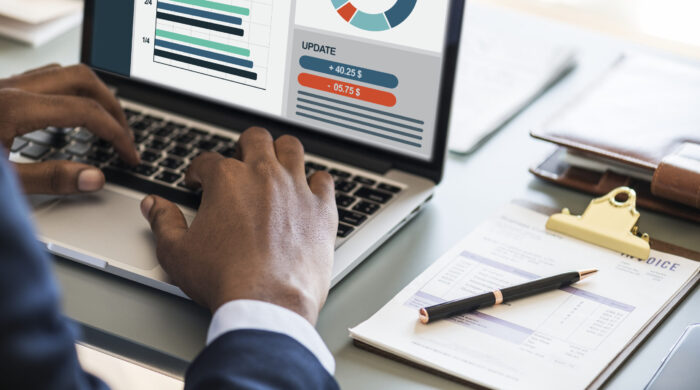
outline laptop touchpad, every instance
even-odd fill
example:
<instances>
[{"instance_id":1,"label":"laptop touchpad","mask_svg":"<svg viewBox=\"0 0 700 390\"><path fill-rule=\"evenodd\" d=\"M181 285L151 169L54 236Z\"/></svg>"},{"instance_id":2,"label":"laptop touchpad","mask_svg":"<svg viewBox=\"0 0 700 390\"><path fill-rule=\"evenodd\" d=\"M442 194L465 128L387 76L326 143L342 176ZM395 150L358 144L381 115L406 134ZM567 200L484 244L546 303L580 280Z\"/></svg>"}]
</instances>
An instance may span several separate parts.
<instances>
[{"instance_id":1,"label":"laptop touchpad","mask_svg":"<svg viewBox=\"0 0 700 390\"><path fill-rule=\"evenodd\" d=\"M122 263L145 270L151 270L159 265L156 258L154 240L147 221L142 216L140 210L141 199L111 190L107 189L97 194L65 197L35 210L35 218L40 235L47 240L89 256L104 260L117 268ZM188 216L188 222L193 218Z\"/></svg>"}]
</instances>

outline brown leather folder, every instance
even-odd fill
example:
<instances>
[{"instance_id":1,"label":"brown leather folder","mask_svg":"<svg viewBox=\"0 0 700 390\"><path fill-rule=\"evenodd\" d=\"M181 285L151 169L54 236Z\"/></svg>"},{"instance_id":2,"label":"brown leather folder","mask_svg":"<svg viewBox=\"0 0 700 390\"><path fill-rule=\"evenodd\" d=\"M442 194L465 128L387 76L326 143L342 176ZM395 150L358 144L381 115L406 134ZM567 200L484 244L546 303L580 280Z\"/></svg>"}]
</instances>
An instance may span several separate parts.
<instances>
[{"instance_id":1,"label":"brown leather folder","mask_svg":"<svg viewBox=\"0 0 700 390\"><path fill-rule=\"evenodd\" d=\"M531 136L560 145L558 149L530 171L545 180L590 193L602 195L621 185L628 185L637 191L639 207L694 221L700 222L700 68L655 58L635 56L621 58L612 69L557 114L540 130L532 131ZM587 159L607 168L592 169L584 164L571 163L571 155L579 161Z\"/></svg>"}]
</instances>

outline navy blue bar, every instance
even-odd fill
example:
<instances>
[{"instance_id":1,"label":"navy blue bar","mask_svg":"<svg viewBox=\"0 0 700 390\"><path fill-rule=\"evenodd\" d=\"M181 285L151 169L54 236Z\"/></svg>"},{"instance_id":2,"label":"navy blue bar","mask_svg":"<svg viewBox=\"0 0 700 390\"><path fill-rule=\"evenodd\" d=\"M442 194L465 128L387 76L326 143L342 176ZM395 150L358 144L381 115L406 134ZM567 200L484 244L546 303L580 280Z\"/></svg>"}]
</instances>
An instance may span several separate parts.
<instances>
[{"instance_id":1,"label":"navy blue bar","mask_svg":"<svg viewBox=\"0 0 700 390\"><path fill-rule=\"evenodd\" d=\"M300 59L300 65L305 69L352 80L387 88L396 88L399 83L398 78L391 74L360 67L327 60L309 56L302 56Z\"/></svg>"},{"instance_id":2,"label":"navy blue bar","mask_svg":"<svg viewBox=\"0 0 700 390\"><path fill-rule=\"evenodd\" d=\"M367 130L361 128L322 118L312 115L307 114L302 112L296 112L297 115L303 117L329 124L363 133L387 139L405 144L416 147L421 147L421 145L417 143L404 140L394 137Z\"/></svg>"},{"instance_id":3,"label":"navy blue bar","mask_svg":"<svg viewBox=\"0 0 700 390\"><path fill-rule=\"evenodd\" d=\"M355 108L395 118L422 125L425 124L424 121L411 118L375 109L355 104L334 99L303 91L298 91L298 94L315 98L322 100Z\"/></svg>"},{"instance_id":4,"label":"navy blue bar","mask_svg":"<svg viewBox=\"0 0 700 390\"><path fill-rule=\"evenodd\" d=\"M310 104L324 108L364 118L373 120L400 127L419 132L423 132L424 131L420 128L413 126L406 125L398 122L392 121L378 117L354 111L317 102L308 99L297 97L298 102Z\"/></svg>"},{"instance_id":5,"label":"navy blue bar","mask_svg":"<svg viewBox=\"0 0 700 390\"><path fill-rule=\"evenodd\" d=\"M249 68L253 68L254 65L252 61L208 51L163 40L157 38L155 42L156 47L160 47L178 51L203 57L232 64Z\"/></svg>"},{"instance_id":6,"label":"navy blue bar","mask_svg":"<svg viewBox=\"0 0 700 390\"><path fill-rule=\"evenodd\" d=\"M206 18L232 24L238 25L242 25L242 19L238 17L231 16L217 13L200 10L167 3L159 2L158 3L158 9L181 13L199 17Z\"/></svg>"},{"instance_id":7,"label":"navy blue bar","mask_svg":"<svg viewBox=\"0 0 700 390\"><path fill-rule=\"evenodd\" d=\"M200 20L162 12L157 12L157 19L165 20L191 26L234 35L243 37L244 33L244 30L239 28L229 26Z\"/></svg>"},{"instance_id":8,"label":"navy blue bar","mask_svg":"<svg viewBox=\"0 0 700 390\"><path fill-rule=\"evenodd\" d=\"M349 117L345 115L336 114L313 108L301 105L296 105L297 109L309 111L314 113L323 115L339 119L369 127L407 137L419 140L422 140L422 136L412 134L382 126L359 120Z\"/></svg>"},{"instance_id":9,"label":"navy blue bar","mask_svg":"<svg viewBox=\"0 0 700 390\"><path fill-rule=\"evenodd\" d=\"M202 60L166 51L156 49L154 52L155 56L169 59L193 65L225 73L253 80L257 80L257 74L253 72L248 71L223 65Z\"/></svg>"}]
</instances>

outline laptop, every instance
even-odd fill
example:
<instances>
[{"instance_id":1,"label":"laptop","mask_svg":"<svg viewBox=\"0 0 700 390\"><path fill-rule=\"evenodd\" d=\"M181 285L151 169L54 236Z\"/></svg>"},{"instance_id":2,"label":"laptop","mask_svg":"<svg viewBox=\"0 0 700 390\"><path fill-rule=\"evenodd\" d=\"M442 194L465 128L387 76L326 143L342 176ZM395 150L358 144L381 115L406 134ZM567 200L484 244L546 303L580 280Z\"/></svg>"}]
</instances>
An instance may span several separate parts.
<instances>
[{"instance_id":1,"label":"laptop","mask_svg":"<svg viewBox=\"0 0 700 390\"><path fill-rule=\"evenodd\" d=\"M107 142L96 138L88 129L49 127L18 138L12 148L12 159L18 162L69 159L99 166L105 173L108 185L97 194L62 197L32 197L33 213L40 239L51 253L170 293L185 296L170 280L157 261L153 237L138 208L145 194L157 194L178 203L189 222L194 218L201 194L183 185L185 170L198 154L208 150L233 158L239 133L252 126L266 127L275 137L286 133L298 137L305 146L307 175L326 170L335 178L339 221L332 280L333 286L417 214L431 198L443 172L455 69L465 0L365 0L140 0L134 1L86 0L82 44L82 62L92 67L121 100L143 161L135 169L124 165Z\"/></svg>"}]
</instances>

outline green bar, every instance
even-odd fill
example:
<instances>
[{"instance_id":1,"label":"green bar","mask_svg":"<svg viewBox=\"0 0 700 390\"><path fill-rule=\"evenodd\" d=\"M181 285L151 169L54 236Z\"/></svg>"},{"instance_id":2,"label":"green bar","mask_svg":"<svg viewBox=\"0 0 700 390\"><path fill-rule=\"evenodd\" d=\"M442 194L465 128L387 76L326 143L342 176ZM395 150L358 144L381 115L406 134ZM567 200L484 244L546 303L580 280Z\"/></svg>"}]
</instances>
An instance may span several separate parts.
<instances>
[{"instance_id":1,"label":"green bar","mask_svg":"<svg viewBox=\"0 0 700 390\"><path fill-rule=\"evenodd\" d=\"M171 0L173 1L186 4L217 10L248 16L250 14L250 10L247 8L235 6L204 0Z\"/></svg>"},{"instance_id":2,"label":"green bar","mask_svg":"<svg viewBox=\"0 0 700 390\"><path fill-rule=\"evenodd\" d=\"M250 57L250 50L234 46L211 41L171 32L160 30L156 30L156 36L167 38L179 41L209 48L223 51L243 56Z\"/></svg>"}]
</instances>

